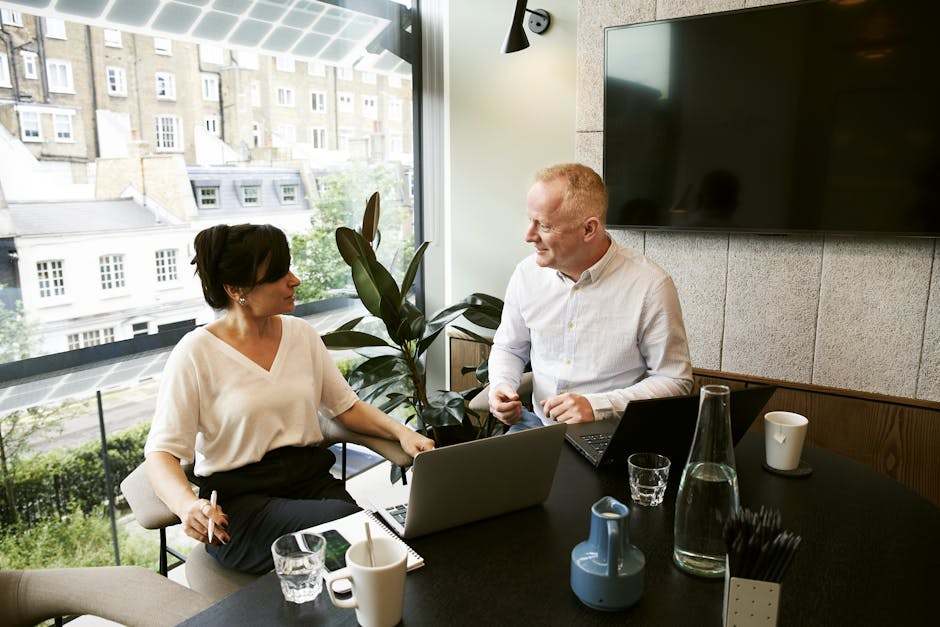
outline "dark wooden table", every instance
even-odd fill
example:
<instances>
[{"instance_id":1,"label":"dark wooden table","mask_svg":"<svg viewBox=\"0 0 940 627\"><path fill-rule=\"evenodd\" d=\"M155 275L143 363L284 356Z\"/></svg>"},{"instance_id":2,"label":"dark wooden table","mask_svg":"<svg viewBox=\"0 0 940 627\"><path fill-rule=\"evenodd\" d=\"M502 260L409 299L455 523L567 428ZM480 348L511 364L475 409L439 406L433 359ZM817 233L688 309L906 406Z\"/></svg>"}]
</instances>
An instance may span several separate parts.
<instances>
[{"instance_id":1,"label":"dark wooden table","mask_svg":"<svg viewBox=\"0 0 940 627\"><path fill-rule=\"evenodd\" d=\"M664 503L656 509L631 505L625 470L614 468L598 472L565 444L550 497L544 505L409 541L426 560L426 566L407 575L404 625L720 625L724 583L687 575L672 564L674 502L680 471L674 467ZM783 582L779 625L934 625L937 618L936 599L940 577L940 509L906 487L854 461L810 447L804 448L804 460L815 470L811 476L798 479L777 476L762 469L763 443L761 434L748 434L736 449L742 506L757 510L762 505L781 510L784 527L802 535L803 543ZM570 590L570 549L588 536L591 504L606 494L630 504L630 540L645 552L647 560L644 598L632 608L617 612L594 611L582 605ZM185 625L268 625L285 624L356 625L354 611L334 609L325 593L314 602L298 606L283 602L275 574L268 575L189 620Z\"/></svg>"}]
</instances>

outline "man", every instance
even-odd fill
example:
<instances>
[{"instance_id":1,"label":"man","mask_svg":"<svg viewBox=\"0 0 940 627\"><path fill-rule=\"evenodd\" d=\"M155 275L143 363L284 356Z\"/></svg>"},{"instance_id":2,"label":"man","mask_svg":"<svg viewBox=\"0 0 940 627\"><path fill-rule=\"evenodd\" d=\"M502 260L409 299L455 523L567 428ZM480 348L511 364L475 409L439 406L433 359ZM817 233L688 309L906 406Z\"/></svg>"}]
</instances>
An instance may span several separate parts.
<instances>
[{"instance_id":1,"label":"man","mask_svg":"<svg viewBox=\"0 0 940 627\"><path fill-rule=\"evenodd\" d=\"M527 196L528 227L525 239L534 245L535 252L518 264L508 284L502 317L489 358L489 403L491 414L517 431L557 421L571 423L605 419L621 415L630 400L688 394L693 386L687 341L677 291L668 273L636 251L618 245L606 232L607 191L598 173L581 164L561 164L538 171ZM516 391L526 362L531 362L533 374L533 413L524 408Z\"/></svg>"}]
</instances>

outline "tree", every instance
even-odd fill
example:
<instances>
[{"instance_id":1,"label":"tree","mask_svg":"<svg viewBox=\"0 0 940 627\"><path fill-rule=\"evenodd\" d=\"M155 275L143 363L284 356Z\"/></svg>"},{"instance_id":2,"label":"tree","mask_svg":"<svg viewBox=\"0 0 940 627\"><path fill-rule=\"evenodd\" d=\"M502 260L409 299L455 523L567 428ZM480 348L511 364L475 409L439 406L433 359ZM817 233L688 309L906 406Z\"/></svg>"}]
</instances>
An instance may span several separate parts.
<instances>
[{"instance_id":1,"label":"tree","mask_svg":"<svg viewBox=\"0 0 940 627\"><path fill-rule=\"evenodd\" d=\"M67 419L75 416L75 410L64 405L60 407L31 407L0 416L0 466L6 499L13 517L12 523L18 522L16 499L13 489L13 482L17 461L30 450L30 440L38 436L50 438L61 432L63 423Z\"/></svg>"},{"instance_id":2,"label":"tree","mask_svg":"<svg viewBox=\"0 0 940 627\"><path fill-rule=\"evenodd\" d=\"M366 199L378 189L390 206L386 208L388 225L382 236L384 241L380 256L397 277L402 277L413 250L413 210L404 200L402 176L399 169L391 164L371 164L359 163L322 178L320 198L312 203L313 212L310 231L291 236L291 247L295 270L302 281L296 292L298 302L309 302L322 299L351 288L348 269L336 247L334 235L337 228L357 224L361 221Z\"/></svg>"},{"instance_id":3,"label":"tree","mask_svg":"<svg viewBox=\"0 0 940 627\"><path fill-rule=\"evenodd\" d=\"M35 327L26 319L21 300L16 301L12 308L0 299L0 363L4 363L21 360L29 357L34 343ZM0 283L0 294L7 288Z\"/></svg>"}]
</instances>

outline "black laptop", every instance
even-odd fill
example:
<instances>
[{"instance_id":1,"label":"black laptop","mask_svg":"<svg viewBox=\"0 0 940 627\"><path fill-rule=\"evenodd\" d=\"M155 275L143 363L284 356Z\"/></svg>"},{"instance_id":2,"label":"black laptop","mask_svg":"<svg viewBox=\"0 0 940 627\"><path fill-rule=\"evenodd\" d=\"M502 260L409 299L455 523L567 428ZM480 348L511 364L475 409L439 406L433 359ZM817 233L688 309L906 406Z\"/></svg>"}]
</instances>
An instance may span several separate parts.
<instances>
[{"instance_id":1,"label":"black laptop","mask_svg":"<svg viewBox=\"0 0 940 627\"><path fill-rule=\"evenodd\" d=\"M673 468L685 465L694 435L698 415L699 395L690 395L634 401L630 402L621 418L587 423L569 424L566 434L566 440L595 466L626 462L626 458L634 452L657 452L670 458ZM751 387L731 392L730 408L733 445L737 445L776 390L776 385Z\"/></svg>"}]
</instances>

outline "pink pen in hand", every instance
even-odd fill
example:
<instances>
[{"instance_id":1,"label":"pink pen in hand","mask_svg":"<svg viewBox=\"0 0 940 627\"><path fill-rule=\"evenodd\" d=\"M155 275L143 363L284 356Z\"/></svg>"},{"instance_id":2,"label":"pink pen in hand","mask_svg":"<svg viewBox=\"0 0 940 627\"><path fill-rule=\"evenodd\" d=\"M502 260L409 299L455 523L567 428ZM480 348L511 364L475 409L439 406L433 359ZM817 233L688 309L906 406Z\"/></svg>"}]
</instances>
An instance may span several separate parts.
<instances>
[{"instance_id":1,"label":"pink pen in hand","mask_svg":"<svg viewBox=\"0 0 940 627\"><path fill-rule=\"evenodd\" d=\"M210 515L208 525L208 540L210 544L213 541L214 529L214 521ZM217 491L213 490L210 497L210 505L215 508L217 501Z\"/></svg>"}]
</instances>

